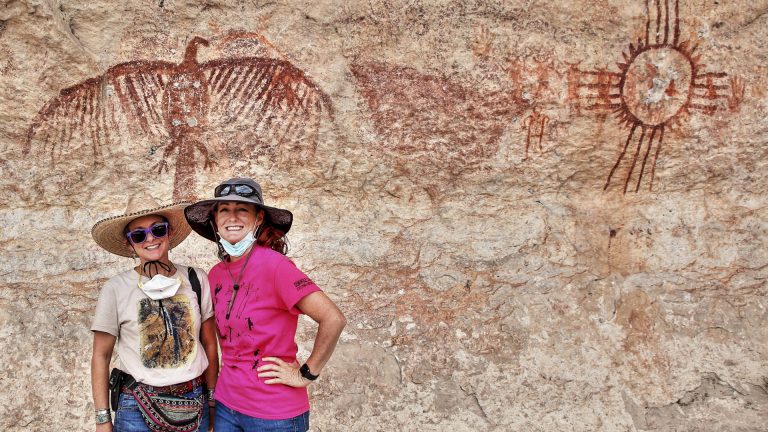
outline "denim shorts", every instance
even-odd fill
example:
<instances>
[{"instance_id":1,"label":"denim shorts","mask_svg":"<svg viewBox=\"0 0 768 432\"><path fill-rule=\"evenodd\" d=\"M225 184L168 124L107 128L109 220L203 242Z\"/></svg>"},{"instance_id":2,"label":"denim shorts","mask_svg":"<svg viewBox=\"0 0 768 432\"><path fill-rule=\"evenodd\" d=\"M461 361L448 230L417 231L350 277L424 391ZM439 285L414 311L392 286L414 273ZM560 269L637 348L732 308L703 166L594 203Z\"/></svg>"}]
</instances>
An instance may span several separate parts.
<instances>
[{"instance_id":1,"label":"denim shorts","mask_svg":"<svg viewBox=\"0 0 768 432\"><path fill-rule=\"evenodd\" d=\"M216 432L249 432L253 431L264 432L305 432L309 430L309 411L292 418L281 420L260 419L243 414L229 408L217 401L216 406L214 423Z\"/></svg>"},{"instance_id":2,"label":"denim shorts","mask_svg":"<svg viewBox=\"0 0 768 432\"><path fill-rule=\"evenodd\" d=\"M133 395L122 393L119 397L118 408L115 413L113 432L150 432L144 421L137 403ZM205 432L208 430L209 418L209 411L206 398L203 395L203 387L199 387L191 392L181 395L185 397L192 398L202 397L203 405L201 422L198 431Z\"/></svg>"}]
</instances>

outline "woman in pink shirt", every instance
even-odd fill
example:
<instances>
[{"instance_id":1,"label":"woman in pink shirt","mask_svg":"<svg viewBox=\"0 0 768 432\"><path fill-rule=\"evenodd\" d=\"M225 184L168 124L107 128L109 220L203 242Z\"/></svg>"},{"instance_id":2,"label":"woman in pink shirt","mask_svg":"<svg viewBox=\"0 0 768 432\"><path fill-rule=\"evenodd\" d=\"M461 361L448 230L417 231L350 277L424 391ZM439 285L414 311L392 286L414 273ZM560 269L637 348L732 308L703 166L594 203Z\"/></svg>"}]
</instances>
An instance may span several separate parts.
<instances>
[{"instance_id":1,"label":"woman in pink shirt","mask_svg":"<svg viewBox=\"0 0 768 432\"><path fill-rule=\"evenodd\" d=\"M291 227L293 216L289 211L264 205L261 188L253 179L233 178L216 187L213 199L200 201L184 209L187 221L198 234L218 244L221 261L210 270L209 278L222 357L222 366L215 390L216 412L214 424L217 432L242 431L307 431L309 427L309 402L306 387L318 377L333 352L346 320L339 308L303 273L285 255L287 251L285 235ZM311 354L302 365L296 360L297 347L295 340L298 317L303 312L319 324Z\"/></svg>"}]
</instances>

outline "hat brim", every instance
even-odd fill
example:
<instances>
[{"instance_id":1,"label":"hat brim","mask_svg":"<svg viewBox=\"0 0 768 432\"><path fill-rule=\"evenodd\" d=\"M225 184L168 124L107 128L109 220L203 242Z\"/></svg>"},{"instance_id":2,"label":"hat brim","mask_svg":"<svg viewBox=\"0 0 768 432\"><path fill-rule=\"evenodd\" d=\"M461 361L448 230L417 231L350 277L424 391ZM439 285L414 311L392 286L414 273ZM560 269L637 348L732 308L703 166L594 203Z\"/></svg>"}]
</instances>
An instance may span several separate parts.
<instances>
[{"instance_id":1,"label":"hat brim","mask_svg":"<svg viewBox=\"0 0 768 432\"><path fill-rule=\"evenodd\" d=\"M212 221L212 207L216 204L222 202L241 202L255 205L258 208L264 210L272 225L284 233L288 232L292 226L293 216L291 212L287 210L268 206L255 202L251 199L234 195L229 195L222 197L200 201L185 208L184 212L187 222L196 233L211 241L216 242L217 240Z\"/></svg>"},{"instance_id":2,"label":"hat brim","mask_svg":"<svg viewBox=\"0 0 768 432\"><path fill-rule=\"evenodd\" d=\"M168 205L129 214L104 219L96 223L91 230L92 237L98 245L109 252L126 257L132 256L134 252L124 234L125 226L135 219L147 215L158 215L167 219L171 230L170 239L170 248L176 247L191 233L191 229L184 216L184 209L190 205L191 201L182 201Z\"/></svg>"}]
</instances>

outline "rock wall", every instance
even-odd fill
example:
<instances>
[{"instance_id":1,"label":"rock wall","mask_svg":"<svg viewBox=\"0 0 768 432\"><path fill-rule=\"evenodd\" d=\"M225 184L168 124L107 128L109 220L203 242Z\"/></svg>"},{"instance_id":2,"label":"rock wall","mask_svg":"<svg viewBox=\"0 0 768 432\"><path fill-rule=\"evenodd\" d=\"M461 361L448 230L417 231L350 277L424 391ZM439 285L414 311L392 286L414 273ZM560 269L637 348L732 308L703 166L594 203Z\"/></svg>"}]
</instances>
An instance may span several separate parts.
<instances>
[{"instance_id":1,"label":"rock wall","mask_svg":"<svg viewBox=\"0 0 768 432\"><path fill-rule=\"evenodd\" d=\"M146 189L162 200L210 196L216 183L233 175L253 176L263 184L268 202L294 211L291 257L342 307L350 323L322 379L311 387L313 431L765 431L768 412L768 215L766 208L768 1L641 0L561 1L394 0L265 2L156 0L149 2L6 0L0 8L0 246L1 430L93 430L89 375L91 314L102 282L132 262L101 251L90 238L90 226L103 217L121 214L130 195ZM208 268L216 262L211 244L193 236L172 252L172 259ZM302 357L310 352L315 326L302 319L298 339Z\"/></svg>"}]
</instances>

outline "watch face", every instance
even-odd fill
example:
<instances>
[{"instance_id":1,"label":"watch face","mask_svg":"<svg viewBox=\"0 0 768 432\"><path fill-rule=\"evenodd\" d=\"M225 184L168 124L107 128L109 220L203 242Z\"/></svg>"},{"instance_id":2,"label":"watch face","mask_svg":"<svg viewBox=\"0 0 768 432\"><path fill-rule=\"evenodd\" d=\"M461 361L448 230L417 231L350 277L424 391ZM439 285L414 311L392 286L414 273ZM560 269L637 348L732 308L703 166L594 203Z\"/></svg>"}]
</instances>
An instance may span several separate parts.
<instances>
[{"instance_id":1,"label":"watch face","mask_svg":"<svg viewBox=\"0 0 768 432\"><path fill-rule=\"evenodd\" d=\"M309 368L307 364L306 363L301 366L300 371L301 375L305 378L311 381L314 381L318 376L311 373Z\"/></svg>"}]
</instances>

